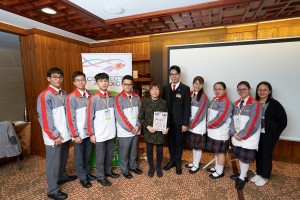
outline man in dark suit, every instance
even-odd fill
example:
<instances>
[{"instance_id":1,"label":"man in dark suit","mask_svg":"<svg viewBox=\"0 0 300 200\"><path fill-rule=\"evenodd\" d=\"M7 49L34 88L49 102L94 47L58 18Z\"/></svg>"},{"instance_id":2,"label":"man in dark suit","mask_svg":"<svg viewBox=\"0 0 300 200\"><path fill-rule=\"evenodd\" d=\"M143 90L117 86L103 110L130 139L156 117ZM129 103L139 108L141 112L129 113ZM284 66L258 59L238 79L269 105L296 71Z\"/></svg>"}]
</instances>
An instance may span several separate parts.
<instances>
[{"instance_id":1,"label":"man in dark suit","mask_svg":"<svg viewBox=\"0 0 300 200\"><path fill-rule=\"evenodd\" d=\"M183 150L184 133L187 131L189 124L189 120L191 112L191 105L190 88L186 85L180 82L181 71L178 66L175 65L170 67L169 71L170 75L171 83L163 88L163 99L167 100L170 122L170 127L168 135L168 143L170 158L170 160L164 168L164 170L168 170L176 166L176 172L178 175L182 174L181 162Z\"/></svg>"}]
</instances>

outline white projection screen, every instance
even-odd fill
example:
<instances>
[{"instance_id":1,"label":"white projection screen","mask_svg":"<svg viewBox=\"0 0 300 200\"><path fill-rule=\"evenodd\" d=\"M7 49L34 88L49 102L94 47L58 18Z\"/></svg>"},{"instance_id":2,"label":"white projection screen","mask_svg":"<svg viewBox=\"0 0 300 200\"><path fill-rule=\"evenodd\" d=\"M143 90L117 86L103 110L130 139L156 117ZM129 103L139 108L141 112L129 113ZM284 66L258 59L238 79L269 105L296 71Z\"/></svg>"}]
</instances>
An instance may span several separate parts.
<instances>
[{"instance_id":1,"label":"white projection screen","mask_svg":"<svg viewBox=\"0 0 300 200\"><path fill-rule=\"evenodd\" d=\"M281 103L287 112L288 120L288 125L280 139L294 141L300 141L300 38L287 38L285 39L261 40L237 42L215 43L190 45L172 46L168 46L169 60L169 67L173 65L178 65L181 69L181 81L192 88L192 82L194 77L198 75L203 77L205 81L205 85L204 89L210 100L213 98L213 84L219 81L225 82L227 86L227 93L232 102L239 98L236 87L240 81L248 81L252 88L251 94L255 98L255 90L258 83L262 81L266 81L270 82L273 88L273 97Z\"/></svg>"}]
</instances>

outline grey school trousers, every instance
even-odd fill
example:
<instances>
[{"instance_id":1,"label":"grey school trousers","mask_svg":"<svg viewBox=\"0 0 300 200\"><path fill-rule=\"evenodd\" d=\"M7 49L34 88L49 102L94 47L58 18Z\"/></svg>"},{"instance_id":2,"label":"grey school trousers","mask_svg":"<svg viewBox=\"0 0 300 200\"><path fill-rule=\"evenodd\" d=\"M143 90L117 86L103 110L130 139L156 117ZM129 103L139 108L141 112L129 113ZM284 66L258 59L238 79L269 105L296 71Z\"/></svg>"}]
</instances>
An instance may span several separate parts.
<instances>
[{"instance_id":1,"label":"grey school trousers","mask_svg":"<svg viewBox=\"0 0 300 200\"><path fill-rule=\"evenodd\" d=\"M69 141L68 141L66 142L65 142L60 145L61 147L60 161L59 174L58 181L66 180L68 178L67 174L66 169L69 153Z\"/></svg>"},{"instance_id":2,"label":"grey school trousers","mask_svg":"<svg viewBox=\"0 0 300 200\"><path fill-rule=\"evenodd\" d=\"M96 147L96 173L97 179L101 180L101 179L105 178L105 174L111 174L112 168L112 162L113 150L114 142L115 138L109 140L101 142L97 142L95 143Z\"/></svg>"},{"instance_id":3,"label":"grey school trousers","mask_svg":"<svg viewBox=\"0 0 300 200\"><path fill-rule=\"evenodd\" d=\"M55 194L57 193L59 189L57 183L59 171L60 164L60 160L61 146L53 146L45 145L46 149L46 180L48 187L48 194Z\"/></svg>"},{"instance_id":4,"label":"grey school trousers","mask_svg":"<svg viewBox=\"0 0 300 200\"><path fill-rule=\"evenodd\" d=\"M86 138L81 140L83 141L79 144L75 143L75 141L73 141L74 147L74 162L76 173L79 179L82 180L87 180L87 177L89 173L90 167L90 157L92 149L92 144L89 137Z\"/></svg>"},{"instance_id":5,"label":"grey school trousers","mask_svg":"<svg viewBox=\"0 0 300 200\"><path fill-rule=\"evenodd\" d=\"M122 173L128 173L129 171L129 169L136 169L137 167L136 159L137 155L137 146L139 137L140 136L136 135L132 137L120 137L118 138L119 142L120 160L120 168Z\"/></svg>"}]
</instances>

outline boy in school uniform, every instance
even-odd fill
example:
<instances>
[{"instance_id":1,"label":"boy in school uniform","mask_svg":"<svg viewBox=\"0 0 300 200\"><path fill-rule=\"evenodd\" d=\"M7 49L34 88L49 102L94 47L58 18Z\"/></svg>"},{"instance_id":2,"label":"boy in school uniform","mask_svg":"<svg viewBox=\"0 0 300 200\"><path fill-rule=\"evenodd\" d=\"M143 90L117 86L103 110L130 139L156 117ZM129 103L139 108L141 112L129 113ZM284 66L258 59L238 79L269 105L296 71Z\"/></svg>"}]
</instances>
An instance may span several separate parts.
<instances>
[{"instance_id":1,"label":"boy in school uniform","mask_svg":"<svg viewBox=\"0 0 300 200\"><path fill-rule=\"evenodd\" d=\"M92 143L95 143L96 149L96 171L97 181L103 186L109 186L113 184L105 177L117 178L121 175L112 172L112 161L114 141L116 134L116 130L114 110L114 106L115 98L107 91L109 84L109 78L108 74L104 73L100 73L95 76L95 80L99 88L98 92L91 97L88 104L87 123L88 134L90 135L90 139Z\"/></svg>"},{"instance_id":2,"label":"boy in school uniform","mask_svg":"<svg viewBox=\"0 0 300 200\"><path fill-rule=\"evenodd\" d=\"M78 176L67 176L66 171L67 159L68 161L70 134L67 125L66 121L65 106L65 99L67 96L66 92L62 91L61 87L63 80L64 75L62 70L58 68L52 68L47 71L47 79L49 83L48 88L41 93L38 97L37 101L37 105L38 119L41 126L44 142L46 149L46 179L48 187L48 197L52 199L65 199L69 196L60 190L57 185L68 182L75 180Z\"/></svg>"},{"instance_id":3,"label":"boy in school uniform","mask_svg":"<svg viewBox=\"0 0 300 200\"><path fill-rule=\"evenodd\" d=\"M130 179L134 176L129 172L131 171L137 174L142 174L142 170L138 168L136 161L137 151L137 146L140 133L140 123L138 119L138 115L140 107L140 97L132 91L133 89L133 77L129 75L125 75L122 80L122 84L123 90L120 94L117 95L116 100L116 113L117 129L117 133L119 141L120 159L120 168L125 178Z\"/></svg>"},{"instance_id":4,"label":"boy in school uniform","mask_svg":"<svg viewBox=\"0 0 300 200\"><path fill-rule=\"evenodd\" d=\"M74 143L74 162L76 173L79 179L81 184L84 188L88 188L92 186L91 182L97 178L89 173L90 167L90 157L92 149L92 144L89 136L87 132L86 120L87 110L87 102L91 95L90 91L86 90L86 77L84 73L80 71L75 71L72 75L73 83L76 88L66 99L67 124L71 133L72 139Z\"/></svg>"}]
</instances>

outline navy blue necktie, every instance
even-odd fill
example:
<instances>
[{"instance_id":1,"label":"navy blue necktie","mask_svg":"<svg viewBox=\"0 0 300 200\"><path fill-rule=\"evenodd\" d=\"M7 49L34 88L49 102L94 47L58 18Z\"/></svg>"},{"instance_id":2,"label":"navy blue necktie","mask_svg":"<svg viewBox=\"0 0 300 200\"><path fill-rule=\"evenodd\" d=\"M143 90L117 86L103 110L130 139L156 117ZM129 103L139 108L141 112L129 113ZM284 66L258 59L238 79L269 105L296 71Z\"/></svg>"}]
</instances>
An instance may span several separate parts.
<instances>
[{"instance_id":1,"label":"navy blue necktie","mask_svg":"<svg viewBox=\"0 0 300 200\"><path fill-rule=\"evenodd\" d=\"M242 109L244 101L245 100L241 100L239 107L241 109Z\"/></svg>"}]
</instances>

